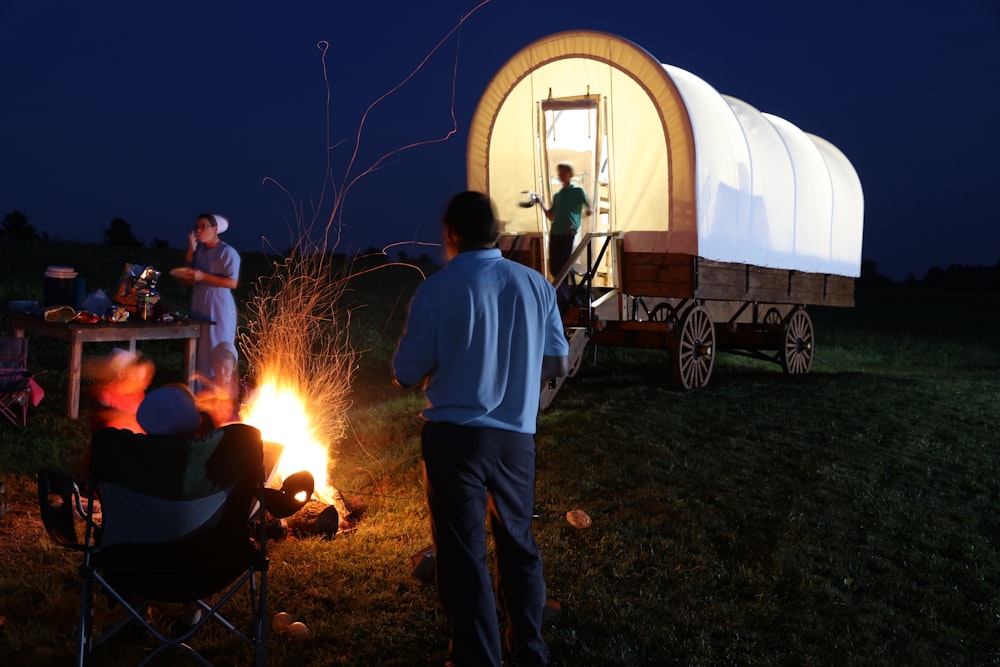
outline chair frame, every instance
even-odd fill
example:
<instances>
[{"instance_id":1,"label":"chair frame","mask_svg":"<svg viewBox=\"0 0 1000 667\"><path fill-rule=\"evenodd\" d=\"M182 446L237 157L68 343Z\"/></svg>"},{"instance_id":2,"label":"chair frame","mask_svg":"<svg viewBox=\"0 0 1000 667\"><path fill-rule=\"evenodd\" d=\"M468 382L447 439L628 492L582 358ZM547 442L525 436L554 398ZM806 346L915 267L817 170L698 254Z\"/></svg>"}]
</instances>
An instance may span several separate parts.
<instances>
[{"instance_id":1,"label":"chair frame","mask_svg":"<svg viewBox=\"0 0 1000 667\"><path fill-rule=\"evenodd\" d=\"M289 478L281 490L264 488L264 469L261 465L259 479L255 480L254 507L247 507L250 536L255 546L250 566L233 581L215 594L219 597L213 605L198 600L202 613L200 620L178 636L168 636L151 625L142 612L151 600L137 604L135 599L129 600L106 579L95 560L100 548L102 525L95 517L95 508L99 506L95 481L92 475L85 503L78 486L66 474L52 470L41 470L38 479L39 504L45 529L59 545L79 551L84 556L79 571L81 578L81 597L76 639L76 666L83 667L88 656L128 625L136 622L156 640L157 646L139 663L139 667L146 665L160 653L173 649L183 652L205 667L211 667L211 663L187 642L212 619L228 629L253 652L253 666L266 666L267 624L267 515L283 518L298 510L307 502L313 491L313 479L308 473L299 473ZM125 611L124 618L94 638L94 595L100 588ZM248 585L252 626L248 634L243 633L221 615L220 611L244 586ZM83 540L79 540L73 512L84 519ZM52 505L52 496L58 496L61 502Z\"/></svg>"},{"instance_id":2,"label":"chair frame","mask_svg":"<svg viewBox=\"0 0 1000 667\"><path fill-rule=\"evenodd\" d=\"M14 425L26 426L27 421L28 405L30 401L30 382L36 375L28 370L27 364L28 346L27 339L22 337L0 337L0 415L6 418ZM15 354L6 354L6 347L15 342L19 343L20 350ZM16 389L8 390L2 389L7 382L19 385ZM17 361L17 365L6 365L3 360ZM13 408L15 404L20 406L20 414Z\"/></svg>"}]
</instances>

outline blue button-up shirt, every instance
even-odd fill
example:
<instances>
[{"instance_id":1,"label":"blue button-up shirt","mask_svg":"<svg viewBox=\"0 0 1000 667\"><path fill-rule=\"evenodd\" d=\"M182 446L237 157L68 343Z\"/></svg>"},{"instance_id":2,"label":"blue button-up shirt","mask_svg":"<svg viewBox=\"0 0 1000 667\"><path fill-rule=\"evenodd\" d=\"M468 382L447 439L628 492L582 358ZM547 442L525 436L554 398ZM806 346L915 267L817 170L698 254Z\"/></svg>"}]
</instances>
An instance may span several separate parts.
<instances>
[{"instance_id":1,"label":"blue button-up shirt","mask_svg":"<svg viewBox=\"0 0 1000 667\"><path fill-rule=\"evenodd\" d=\"M525 433L535 433L543 356L566 356L569 352L553 288L539 272L503 258L497 249L466 251L453 258L443 270L429 277L413 296L406 328L392 363L397 382L408 387L426 380L425 392L429 405L422 413L427 420L496 428Z\"/></svg>"}]
</instances>

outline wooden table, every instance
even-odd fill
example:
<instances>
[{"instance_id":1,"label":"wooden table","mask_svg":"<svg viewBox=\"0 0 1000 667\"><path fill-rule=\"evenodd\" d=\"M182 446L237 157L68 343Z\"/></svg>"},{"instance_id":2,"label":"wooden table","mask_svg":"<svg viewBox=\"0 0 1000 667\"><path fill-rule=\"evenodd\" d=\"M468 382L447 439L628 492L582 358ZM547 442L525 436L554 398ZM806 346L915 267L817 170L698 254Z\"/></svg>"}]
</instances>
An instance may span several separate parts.
<instances>
[{"instance_id":1,"label":"wooden table","mask_svg":"<svg viewBox=\"0 0 1000 667\"><path fill-rule=\"evenodd\" d=\"M79 417L82 353L83 343L106 342L127 342L129 351L135 353L136 342L142 340L185 340L183 373L193 389L193 382L198 340L201 334L202 327L212 323L198 320L179 321L170 323L137 320L120 323L102 322L95 324L48 322L40 316L10 311L4 311L16 337L23 337L27 331L70 343L70 350L66 416L74 420Z\"/></svg>"}]
</instances>

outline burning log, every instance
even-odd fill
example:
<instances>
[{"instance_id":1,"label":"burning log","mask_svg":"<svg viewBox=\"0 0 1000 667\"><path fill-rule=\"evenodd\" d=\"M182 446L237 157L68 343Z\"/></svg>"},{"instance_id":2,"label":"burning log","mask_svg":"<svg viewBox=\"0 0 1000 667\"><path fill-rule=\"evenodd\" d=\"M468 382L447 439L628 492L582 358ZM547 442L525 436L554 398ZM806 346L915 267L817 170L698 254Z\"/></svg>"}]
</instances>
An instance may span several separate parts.
<instances>
[{"instance_id":1,"label":"burning log","mask_svg":"<svg viewBox=\"0 0 1000 667\"><path fill-rule=\"evenodd\" d=\"M336 507L312 499L298 512L286 520L289 532L298 537L320 536L326 539L333 539L340 527L340 515Z\"/></svg>"},{"instance_id":2,"label":"burning log","mask_svg":"<svg viewBox=\"0 0 1000 667\"><path fill-rule=\"evenodd\" d=\"M349 277L349 268L335 263L328 247L328 236L313 240L307 227L287 260L275 264L273 275L256 283L247 306L247 323L240 333L240 345L247 361L250 379L256 387L240 410L240 420L259 429L265 442L281 443L282 450L268 484L276 483L300 471L309 471L315 480L314 499L318 502L297 513L288 525L296 534L321 534L331 537L343 526L343 518L350 515L349 508L338 506L336 490L329 483L332 445L345 436L351 383L357 356L349 340L350 313L343 300Z\"/></svg>"},{"instance_id":3,"label":"burning log","mask_svg":"<svg viewBox=\"0 0 1000 667\"><path fill-rule=\"evenodd\" d=\"M358 511L349 505L341 493L335 490L333 494L333 504L329 504L321 500L311 500L298 512L290 517L286 521L288 532L298 537L320 536L330 540L341 530L348 530L356 525L358 518Z\"/></svg>"}]
</instances>

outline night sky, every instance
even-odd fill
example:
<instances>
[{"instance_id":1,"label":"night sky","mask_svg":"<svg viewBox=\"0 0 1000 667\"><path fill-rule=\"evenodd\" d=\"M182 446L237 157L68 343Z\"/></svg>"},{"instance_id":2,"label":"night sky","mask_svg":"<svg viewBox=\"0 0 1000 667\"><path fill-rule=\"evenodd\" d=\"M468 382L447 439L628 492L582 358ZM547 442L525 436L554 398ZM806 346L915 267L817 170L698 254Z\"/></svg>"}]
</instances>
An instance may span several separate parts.
<instances>
[{"instance_id":1,"label":"night sky","mask_svg":"<svg viewBox=\"0 0 1000 667\"><path fill-rule=\"evenodd\" d=\"M18 209L52 238L97 242L111 218L122 217L145 243L160 237L179 249L196 214L210 210L232 218L225 239L242 250L287 249L297 205L309 218L319 202L325 171L325 89L317 41L329 41L333 175L342 180L363 108L411 72L476 0L444 0L428 3L325 0L145 3L0 0L0 215ZM493 0L474 15L410 82L369 116L356 170L397 146L444 136L451 128L452 72L458 57L455 106L458 131L449 141L396 155L348 194L343 212L345 252L407 240L438 241L440 212L450 194L464 188L466 131L479 96L496 70L521 47L546 34L571 29L598 29L630 38L662 61L690 70L718 89L832 141L854 162L866 192L864 255L892 277L921 276L929 266L956 263L994 264L1000 261L1000 216L996 199L1000 177L1000 4L996 0L789 2L605 2L539 3L535 0ZM291 196L263 180L273 177ZM320 212L329 215L329 196Z\"/></svg>"}]
</instances>

